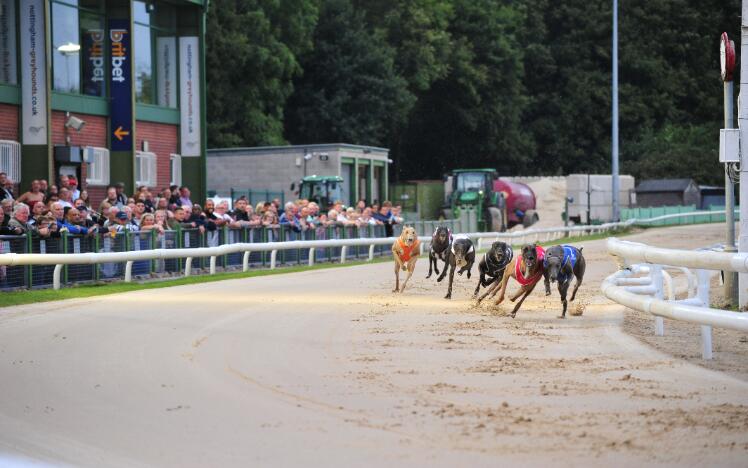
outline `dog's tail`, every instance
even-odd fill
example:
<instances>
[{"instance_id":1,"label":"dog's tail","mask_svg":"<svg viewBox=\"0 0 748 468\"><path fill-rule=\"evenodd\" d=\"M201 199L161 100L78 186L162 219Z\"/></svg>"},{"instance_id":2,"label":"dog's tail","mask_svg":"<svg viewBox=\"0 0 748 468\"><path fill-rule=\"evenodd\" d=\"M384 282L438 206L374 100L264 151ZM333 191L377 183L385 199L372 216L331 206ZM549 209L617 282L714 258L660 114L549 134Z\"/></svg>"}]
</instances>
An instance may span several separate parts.
<instances>
[{"instance_id":1,"label":"dog's tail","mask_svg":"<svg viewBox=\"0 0 748 468\"><path fill-rule=\"evenodd\" d=\"M584 247L579 247L579 251L582 252L583 248Z\"/></svg>"}]
</instances>

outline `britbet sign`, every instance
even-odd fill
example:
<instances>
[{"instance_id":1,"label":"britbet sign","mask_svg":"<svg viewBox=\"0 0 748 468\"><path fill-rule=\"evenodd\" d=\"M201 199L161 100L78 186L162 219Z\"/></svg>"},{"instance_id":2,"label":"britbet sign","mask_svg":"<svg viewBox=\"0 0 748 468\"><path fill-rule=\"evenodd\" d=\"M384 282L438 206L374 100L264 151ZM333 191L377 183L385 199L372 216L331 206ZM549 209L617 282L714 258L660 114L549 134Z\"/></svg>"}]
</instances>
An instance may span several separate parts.
<instances>
[{"instance_id":1,"label":"britbet sign","mask_svg":"<svg viewBox=\"0 0 748 468\"><path fill-rule=\"evenodd\" d=\"M109 19L109 29L110 53L111 60L110 65L109 83L111 103L110 114L110 138L112 151L132 151L133 147L132 130L133 115L131 66L132 58L130 21L123 19Z\"/></svg>"},{"instance_id":2,"label":"britbet sign","mask_svg":"<svg viewBox=\"0 0 748 468\"><path fill-rule=\"evenodd\" d=\"M87 52L87 59L83 62L84 94L88 95L103 96L105 77L105 60L104 47L105 31L101 29L85 30L83 36L84 47Z\"/></svg>"},{"instance_id":3,"label":"britbet sign","mask_svg":"<svg viewBox=\"0 0 748 468\"><path fill-rule=\"evenodd\" d=\"M182 157L201 155L201 131L200 88L200 70L199 66L200 58L198 37L179 37L180 67L180 130L181 152Z\"/></svg>"}]
</instances>

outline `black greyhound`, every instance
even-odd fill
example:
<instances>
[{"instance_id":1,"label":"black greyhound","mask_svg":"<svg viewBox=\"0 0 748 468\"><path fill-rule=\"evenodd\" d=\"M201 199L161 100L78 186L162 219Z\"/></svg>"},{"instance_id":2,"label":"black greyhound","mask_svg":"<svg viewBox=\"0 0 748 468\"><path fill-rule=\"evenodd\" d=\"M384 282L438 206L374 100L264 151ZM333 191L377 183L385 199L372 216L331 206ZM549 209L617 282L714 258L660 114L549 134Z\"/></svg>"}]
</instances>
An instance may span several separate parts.
<instances>
[{"instance_id":1,"label":"black greyhound","mask_svg":"<svg viewBox=\"0 0 748 468\"><path fill-rule=\"evenodd\" d=\"M504 271L506 267L511 261L513 257L513 251L511 246L501 241L495 241L479 263L479 268L480 276L478 284L474 292L476 298L482 285L485 289L503 277Z\"/></svg>"},{"instance_id":2,"label":"black greyhound","mask_svg":"<svg viewBox=\"0 0 748 468\"><path fill-rule=\"evenodd\" d=\"M458 272L459 275L466 271L468 279L471 277L471 270L475 260L475 250L471 240L466 237L458 237L453 239L450 247L447 251L447 264L437 280L440 283L444 278L448 269L450 271L448 291L445 298L451 300L454 273L456 268L460 268Z\"/></svg>"},{"instance_id":3,"label":"black greyhound","mask_svg":"<svg viewBox=\"0 0 748 468\"><path fill-rule=\"evenodd\" d=\"M544 276L546 295L551 295L550 282L558 282L558 288L563 306L563 310L561 318L565 318L567 310L567 293L572 278L576 278L575 284L570 301L574 301L578 289L582 282L586 267L586 262L582 253L582 248L577 249L576 247L565 245L559 245L548 248L546 251L544 262L545 269Z\"/></svg>"},{"instance_id":4,"label":"black greyhound","mask_svg":"<svg viewBox=\"0 0 748 468\"><path fill-rule=\"evenodd\" d=\"M447 266L447 253L452 241L452 235L450 230L445 227L441 226L436 228L432 236L431 246L429 252L429 271L426 278L430 278L432 274L432 266L434 272L439 276L439 272L437 264L437 258L445 262L445 270Z\"/></svg>"}]
</instances>

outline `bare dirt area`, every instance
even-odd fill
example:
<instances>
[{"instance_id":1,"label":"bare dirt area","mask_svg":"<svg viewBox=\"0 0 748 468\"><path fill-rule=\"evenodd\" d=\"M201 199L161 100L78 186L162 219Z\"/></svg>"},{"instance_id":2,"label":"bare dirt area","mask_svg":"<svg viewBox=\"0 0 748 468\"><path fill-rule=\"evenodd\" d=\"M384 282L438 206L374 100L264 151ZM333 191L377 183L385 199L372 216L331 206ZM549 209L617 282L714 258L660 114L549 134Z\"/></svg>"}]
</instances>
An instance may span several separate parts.
<instances>
[{"instance_id":1,"label":"bare dirt area","mask_svg":"<svg viewBox=\"0 0 748 468\"><path fill-rule=\"evenodd\" d=\"M651 331L651 319L634 317L599 295L599 283L616 268L599 240L583 243L589 268L578 298L582 315L561 320L557 291L548 298L537 288L514 320L506 316L512 304L475 306L470 297L477 278L457 277L452 301L443 300L447 285L425 277L427 262L420 260L410 287L403 295L392 294L393 274L389 263L220 282L0 310L0 370L3 398L0 402L0 452L17 459L81 466L535 466L744 466L748 457L748 384L737 346L730 340L717 344L716 361L732 362L727 371L691 360L698 339L644 343ZM719 225L646 230L630 238L657 245L693 248L720 240Z\"/></svg>"}]
</instances>

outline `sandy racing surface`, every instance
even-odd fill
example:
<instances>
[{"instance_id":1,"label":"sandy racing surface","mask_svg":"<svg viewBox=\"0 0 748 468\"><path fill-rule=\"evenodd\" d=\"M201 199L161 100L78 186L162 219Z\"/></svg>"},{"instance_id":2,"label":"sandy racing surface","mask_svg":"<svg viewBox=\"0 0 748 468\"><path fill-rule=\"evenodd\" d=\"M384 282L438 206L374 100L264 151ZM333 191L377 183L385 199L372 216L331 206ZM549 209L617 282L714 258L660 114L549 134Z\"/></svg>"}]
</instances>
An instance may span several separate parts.
<instances>
[{"instance_id":1,"label":"sandy racing surface","mask_svg":"<svg viewBox=\"0 0 748 468\"><path fill-rule=\"evenodd\" d=\"M452 302L442 299L447 285L424 279L428 264L420 259L411 287L404 295L392 296L392 265L388 263L178 287L0 310L0 460L31 460L58 466L471 466L661 466L745 466L748 459L748 383L745 377L747 344L715 334L715 359L732 359L734 372L719 372L678 356L671 341L658 350L636 338L652 324L641 320L624 328L624 311L599 296L599 282L615 269L600 240L583 243L588 269L580 298L586 306L583 315L560 321L558 292L546 299L538 288L514 320L505 316L511 306L475 308L469 298L476 279L457 278ZM629 238L658 245L688 248L720 241L721 225L650 230ZM743 354L725 356L720 350L742 345Z\"/></svg>"}]
</instances>

